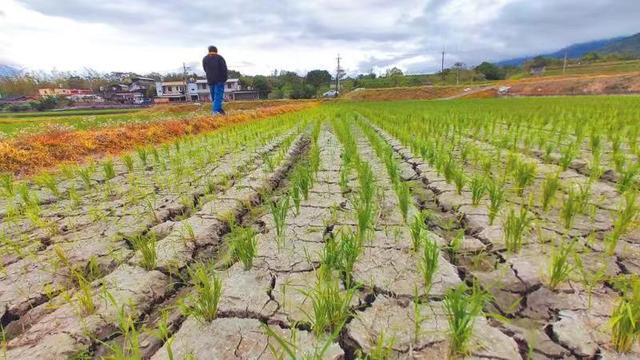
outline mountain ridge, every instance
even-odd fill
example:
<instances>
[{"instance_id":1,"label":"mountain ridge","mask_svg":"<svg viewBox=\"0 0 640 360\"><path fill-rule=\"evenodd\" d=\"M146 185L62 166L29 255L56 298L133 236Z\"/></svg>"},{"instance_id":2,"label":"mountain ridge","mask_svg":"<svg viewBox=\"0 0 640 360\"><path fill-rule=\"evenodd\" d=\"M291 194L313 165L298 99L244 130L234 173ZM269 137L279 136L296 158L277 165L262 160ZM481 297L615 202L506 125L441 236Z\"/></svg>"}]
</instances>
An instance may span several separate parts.
<instances>
[{"instance_id":1,"label":"mountain ridge","mask_svg":"<svg viewBox=\"0 0 640 360\"><path fill-rule=\"evenodd\" d=\"M568 58L573 59L579 58L588 53L595 52L603 55L616 53L640 56L640 33L628 36L622 36L573 44L554 52L530 56L524 56L497 62L498 65L505 66L517 66L521 65L525 62L532 59L537 56L560 59L564 58L566 52Z\"/></svg>"}]
</instances>

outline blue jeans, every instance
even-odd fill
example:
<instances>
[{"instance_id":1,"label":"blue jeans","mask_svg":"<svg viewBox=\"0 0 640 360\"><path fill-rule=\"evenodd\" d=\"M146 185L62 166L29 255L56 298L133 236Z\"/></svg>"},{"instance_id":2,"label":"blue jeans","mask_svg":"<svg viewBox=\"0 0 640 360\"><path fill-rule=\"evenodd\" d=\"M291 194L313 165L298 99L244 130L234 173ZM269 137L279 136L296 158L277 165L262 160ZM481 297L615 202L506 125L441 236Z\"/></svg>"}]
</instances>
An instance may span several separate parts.
<instances>
[{"instance_id":1,"label":"blue jeans","mask_svg":"<svg viewBox=\"0 0 640 360\"><path fill-rule=\"evenodd\" d=\"M213 85L209 85L209 87L212 103L212 113L222 113L222 106L224 94L224 90L225 82L220 82Z\"/></svg>"}]
</instances>

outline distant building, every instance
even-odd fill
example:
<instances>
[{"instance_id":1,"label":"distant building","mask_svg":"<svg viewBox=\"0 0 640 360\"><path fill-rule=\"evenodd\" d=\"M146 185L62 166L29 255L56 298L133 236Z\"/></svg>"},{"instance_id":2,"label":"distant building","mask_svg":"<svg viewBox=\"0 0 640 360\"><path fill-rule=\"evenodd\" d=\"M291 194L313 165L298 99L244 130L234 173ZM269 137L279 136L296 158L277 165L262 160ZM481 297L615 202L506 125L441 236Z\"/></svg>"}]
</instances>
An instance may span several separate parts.
<instances>
[{"instance_id":1,"label":"distant building","mask_svg":"<svg viewBox=\"0 0 640 360\"><path fill-rule=\"evenodd\" d=\"M191 100L192 101L211 101L210 92L206 79L198 79L187 82L186 91L184 81L174 81L156 82L157 103ZM250 89L243 89L240 85L239 79L229 79L225 84L225 94L224 98L226 101L245 100L256 100L260 97L258 92Z\"/></svg>"},{"instance_id":2,"label":"distant building","mask_svg":"<svg viewBox=\"0 0 640 360\"><path fill-rule=\"evenodd\" d=\"M68 96L68 99L73 101L77 103L104 103L105 99L102 97L98 95L93 94L89 94L87 95L74 95Z\"/></svg>"},{"instance_id":3,"label":"distant building","mask_svg":"<svg viewBox=\"0 0 640 360\"><path fill-rule=\"evenodd\" d=\"M542 65L540 66L532 66L530 69L530 74L534 76L541 76L545 73L546 69L546 66Z\"/></svg>"},{"instance_id":4,"label":"distant building","mask_svg":"<svg viewBox=\"0 0 640 360\"><path fill-rule=\"evenodd\" d=\"M62 88L42 88L38 90L40 97L55 96L62 96L66 97L74 95L89 95L94 93L91 89L76 89L70 88L72 89Z\"/></svg>"}]
</instances>

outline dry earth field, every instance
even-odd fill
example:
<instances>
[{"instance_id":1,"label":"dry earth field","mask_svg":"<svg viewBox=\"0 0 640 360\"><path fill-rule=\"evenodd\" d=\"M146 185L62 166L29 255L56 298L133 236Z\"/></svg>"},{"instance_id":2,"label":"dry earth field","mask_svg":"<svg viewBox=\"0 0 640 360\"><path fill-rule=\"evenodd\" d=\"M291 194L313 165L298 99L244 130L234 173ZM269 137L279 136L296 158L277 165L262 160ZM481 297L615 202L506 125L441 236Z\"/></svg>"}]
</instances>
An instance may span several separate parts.
<instances>
[{"instance_id":1,"label":"dry earth field","mask_svg":"<svg viewBox=\"0 0 640 360\"><path fill-rule=\"evenodd\" d=\"M3 354L6 359L354 359L527 359L581 358L628 359L639 358L640 279L638 216L638 98L606 98L467 100L435 102L336 103L235 124L146 147L105 160L19 179L3 174L0 185L0 295Z\"/></svg>"}]
</instances>

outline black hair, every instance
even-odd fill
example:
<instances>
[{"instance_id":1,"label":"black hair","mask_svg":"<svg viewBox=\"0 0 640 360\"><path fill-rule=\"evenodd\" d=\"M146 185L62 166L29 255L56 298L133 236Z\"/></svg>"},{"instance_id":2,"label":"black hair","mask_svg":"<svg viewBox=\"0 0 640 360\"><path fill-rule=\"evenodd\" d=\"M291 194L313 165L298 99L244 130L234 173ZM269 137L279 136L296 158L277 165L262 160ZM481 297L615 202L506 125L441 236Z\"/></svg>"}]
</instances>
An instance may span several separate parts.
<instances>
[{"instance_id":1,"label":"black hair","mask_svg":"<svg viewBox=\"0 0 640 360\"><path fill-rule=\"evenodd\" d=\"M215 52L216 54L218 50L216 46L211 45L211 46L208 47L208 51L211 52Z\"/></svg>"}]
</instances>

